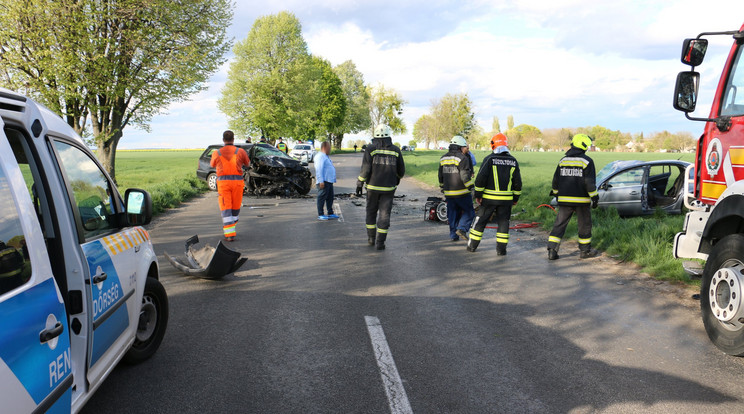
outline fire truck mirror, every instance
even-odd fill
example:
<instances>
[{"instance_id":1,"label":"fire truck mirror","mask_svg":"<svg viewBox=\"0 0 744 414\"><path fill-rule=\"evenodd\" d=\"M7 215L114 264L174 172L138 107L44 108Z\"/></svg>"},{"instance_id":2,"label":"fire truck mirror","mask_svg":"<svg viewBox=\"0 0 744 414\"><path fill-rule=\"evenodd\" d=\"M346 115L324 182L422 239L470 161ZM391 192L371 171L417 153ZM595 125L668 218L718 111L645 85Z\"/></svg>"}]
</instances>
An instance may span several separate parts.
<instances>
[{"instance_id":1,"label":"fire truck mirror","mask_svg":"<svg viewBox=\"0 0 744 414\"><path fill-rule=\"evenodd\" d=\"M708 47L708 39L684 39L681 58L682 63L695 67L700 65L703 61Z\"/></svg>"},{"instance_id":2,"label":"fire truck mirror","mask_svg":"<svg viewBox=\"0 0 744 414\"><path fill-rule=\"evenodd\" d=\"M698 72L690 71L678 73L674 94L674 100L673 104L674 108L683 112L689 113L695 111L697 97L700 74Z\"/></svg>"}]
</instances>

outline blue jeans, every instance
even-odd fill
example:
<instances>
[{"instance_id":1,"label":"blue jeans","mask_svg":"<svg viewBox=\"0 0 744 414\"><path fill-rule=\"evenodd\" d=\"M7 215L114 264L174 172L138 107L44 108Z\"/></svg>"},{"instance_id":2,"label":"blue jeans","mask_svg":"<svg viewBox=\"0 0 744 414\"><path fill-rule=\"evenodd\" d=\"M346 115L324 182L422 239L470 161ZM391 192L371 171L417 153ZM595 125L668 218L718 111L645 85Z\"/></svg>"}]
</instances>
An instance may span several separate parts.
<instances>
[{"instance_id":1,"label":"blue jeans","mask_svg":"<svg viewBox=\"0 0 744 414\"><path fill-rule=\"evenodd\" d=\"M458 238L456 231L458 229L468 233L469 231L475 216L471 194L468 194L462 197L446 197L448 222L450 229L450 238Z\"/></svg>"},{"instance_id":2,"label":"blue jeans","mask_svg":"<svg viewBox=\"0 0 744 414\"><path fill-rule=\"evenodd\" d=\"M325 203L325 205L329 215L334 214L333 210L334 192L333 187L333 183L325 182L324 187L322 190L318 184L317 208L319 217L323 215L323 207Z\"/></svg>"}]
</instances>

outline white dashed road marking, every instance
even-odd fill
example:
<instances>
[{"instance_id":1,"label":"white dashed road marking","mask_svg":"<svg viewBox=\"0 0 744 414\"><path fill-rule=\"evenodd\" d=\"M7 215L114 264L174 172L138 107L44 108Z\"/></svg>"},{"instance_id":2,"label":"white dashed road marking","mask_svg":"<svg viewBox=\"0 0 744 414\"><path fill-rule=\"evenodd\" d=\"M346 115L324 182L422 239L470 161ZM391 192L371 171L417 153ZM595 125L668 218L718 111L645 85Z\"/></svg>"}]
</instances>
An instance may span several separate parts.
<instances>
[{"instance_id":1,"label":"white dashed road marking","mask_svg":"<svg viewBox=\"0 0 744 414\"><path fill-rule=\"evenodd\" d=\"M384 388L387 396L390 409L392 414L412 414L412 410L406 393L390 350L382 327L378 318L373 316L365 316L365 319L373 350L380 372Z\"/></svg>"}]
</instances>

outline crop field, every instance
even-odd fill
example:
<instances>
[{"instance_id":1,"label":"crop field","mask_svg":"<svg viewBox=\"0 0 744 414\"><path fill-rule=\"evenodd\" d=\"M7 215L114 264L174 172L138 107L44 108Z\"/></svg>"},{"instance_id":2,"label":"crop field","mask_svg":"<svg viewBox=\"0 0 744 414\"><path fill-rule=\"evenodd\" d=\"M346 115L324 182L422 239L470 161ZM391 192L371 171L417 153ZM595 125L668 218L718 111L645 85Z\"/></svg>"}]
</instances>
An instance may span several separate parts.
<instances>
[{"instance_id":1,"label":"crop field","mask_svg":"<svg viewBox=\"0 0 744 414\"><path fill-rule=\"evenodd\" d=\"M637 263L647 272L660 279L690 282L679 261L672 257L673 236L682 229L684 216L669 216L661 212L649 217L620 218L614 210L593 210L593 246L608 253L619 260ZM519 162L523 181L522 196L512 213L520 213L513 218L519 220L541 222L544 229L549 230L552 226L556 214L549 208L536 208L542 204L549 203L552 178L558 161L563 156L563 152L513 152ZM405 154L407 174L429 185L438 186L437 172L439 158L445 151L417 151ZM694 154L662 153L605 153L591 152L590 156L594 161L598 171L609 162L617 160L644 160L680 159L690 162L694 160ZM569 226L564 239L576 238L576 219L574 218ZM489 152L483 151L474 151L479 164Z\"/></svg>"},{"instance_id":2,"label":"crop field","mask_svg":"<svg viewBox=\"0 0 744 414\"><path fill-rule=\"evenodd\" d=\"M195 173L199 156L204 150L151 150L135 151L119 150L116 154L116 177L119 190L123 194L126 189L132 187L143 188L151 193L153 200L154 212L158 213L178 205L184 200L207 190L206 184L197 178Z\"/></svg>"}]
</instances>

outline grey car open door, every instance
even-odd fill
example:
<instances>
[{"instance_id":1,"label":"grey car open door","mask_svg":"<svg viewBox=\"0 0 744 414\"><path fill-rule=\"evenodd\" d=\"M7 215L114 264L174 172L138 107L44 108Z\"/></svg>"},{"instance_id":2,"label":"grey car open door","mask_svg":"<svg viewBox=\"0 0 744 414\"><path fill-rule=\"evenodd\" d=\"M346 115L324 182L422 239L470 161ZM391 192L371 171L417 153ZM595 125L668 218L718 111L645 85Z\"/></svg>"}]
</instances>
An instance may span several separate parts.
<instances>
[{"instance_id":1,"label":"grey car open door","mask_svg":"<svg viewBox=\"0 0 744 414\"><path fill-rule=\"evenodd\" d=\"M600 200L600 207L606 208L613 207L617 209L620 216L634 216L642 214L646 203L646 191L645 187L646 179L647 167L641 166L619 172L606 181L599 190Z\"/></svg>"}]
</instances>

